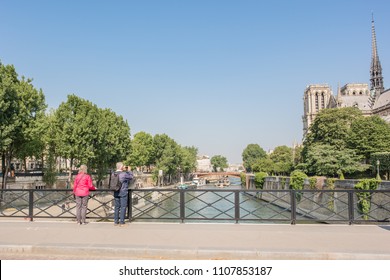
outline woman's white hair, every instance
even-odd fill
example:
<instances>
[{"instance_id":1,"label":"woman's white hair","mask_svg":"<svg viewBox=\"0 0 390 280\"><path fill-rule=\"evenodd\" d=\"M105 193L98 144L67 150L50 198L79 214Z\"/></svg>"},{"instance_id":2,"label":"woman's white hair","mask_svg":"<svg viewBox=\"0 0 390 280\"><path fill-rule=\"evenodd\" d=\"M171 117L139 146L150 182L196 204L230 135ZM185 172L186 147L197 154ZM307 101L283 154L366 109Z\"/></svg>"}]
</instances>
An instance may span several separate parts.
<instances>
[{"instance_id":1,"label":"woman's white hair","mask_svg":"<svg viewBox=\"0 0 390 280\"><path fill-rule=\"evenodd\" d=\"M83 172L81 173L87 173L87 166L83 164L84 165L81 165L79 169L79 173Z\"/></svg>"},{"instance_id":2,"label":"woman's white hair","mask_svg":"<svg viewBox=\"0 0 390 280\"><path fill-rule=\"evenodd\" d=\"M122 162L117 162L116 165L116 170L122 170L122 169L124 165Z\"/></svg>"}]
</instances>

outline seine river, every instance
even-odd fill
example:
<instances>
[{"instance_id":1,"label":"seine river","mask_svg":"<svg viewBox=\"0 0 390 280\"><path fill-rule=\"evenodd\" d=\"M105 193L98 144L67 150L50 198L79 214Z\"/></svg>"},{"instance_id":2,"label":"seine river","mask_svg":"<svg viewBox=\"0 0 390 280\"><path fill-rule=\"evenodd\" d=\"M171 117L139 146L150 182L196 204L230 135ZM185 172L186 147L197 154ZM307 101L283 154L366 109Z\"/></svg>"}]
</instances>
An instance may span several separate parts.
<instances>
[{"instance_id":1,"label":"seine river","mask_svg":"<svg viewBox=\"0 0 390 280\"><path fill-rule=\"evenodd\" d=\"M229 177L231 185L222 189L211 184L200 187L196 189L184 192L185 205L184 209L185 217L184 222L227 222L231 223L235 221L236 208L235 207L235 190L241 189L241 183L239 178ZM133 217L136 217L135 221L181 221L180 216L180 194L177 192L169 192L153 193L144 192L138 193L141 203L135 205L133 212ZM266 222L289 223L291 216L289 209L283 209L268 202L259 199L253 196L254 193L239 192L239 222L257 223ZM142 197L146 197L147 202L142 203Z\"/></svg>"}]
</instances>

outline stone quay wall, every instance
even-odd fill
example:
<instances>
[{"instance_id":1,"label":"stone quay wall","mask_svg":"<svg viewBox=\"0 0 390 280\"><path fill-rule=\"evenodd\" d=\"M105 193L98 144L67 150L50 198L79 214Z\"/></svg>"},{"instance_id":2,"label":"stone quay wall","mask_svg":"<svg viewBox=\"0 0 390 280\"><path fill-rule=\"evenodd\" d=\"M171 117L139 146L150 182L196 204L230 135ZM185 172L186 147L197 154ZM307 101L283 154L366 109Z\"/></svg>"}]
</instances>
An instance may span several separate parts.
<instances>
[{"instance_id":1,"label":"stone quay wall","mask_svg":"<svg viewBox=\"0 0 390 280\"><path fill-rule=\"evenodd\" d=\"M328 221L326 220L349 220L349 199L348 190L354 190L354 186L360 181L358 180L334 180L334 188L330 189L326 184L326 178L318 177L315 188L311 188L309 179L305 180L304 187L305 191L296 196L296 201L297 205L296 209L297 213L313 219ZM263 189L271 192L259 192L258 198L283 208L291 209L290 177L266 177ZM368 220L388 221L390 218L390 192L374 192L371 197L371 209L368 216ZM359 199L357 195L353 193L353 214L355 219L360 220L364 219L357 206ZM382 181L377 190L390 190L390 181ZM246 189L252 190L256 189L254 183L254 176L249 176L249 184Z\"/></svg>"}]
</instances>

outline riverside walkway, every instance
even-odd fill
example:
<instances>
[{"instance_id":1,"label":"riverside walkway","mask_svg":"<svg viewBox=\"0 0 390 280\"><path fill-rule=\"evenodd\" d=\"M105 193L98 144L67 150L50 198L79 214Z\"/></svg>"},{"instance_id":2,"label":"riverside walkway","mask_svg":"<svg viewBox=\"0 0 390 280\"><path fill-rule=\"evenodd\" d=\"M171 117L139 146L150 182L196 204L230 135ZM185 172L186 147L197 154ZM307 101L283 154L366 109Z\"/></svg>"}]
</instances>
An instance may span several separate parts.
<instances>
[{"instance_id":1,"label":"riverside walkway","mask_svg":"<svg viewBox=\"0 0 390 280\"><path fill-rule=\"evenodd\" d=\"M390 260L390 225L325 225L317 224L313 225L253 224L246 224L142 223L136 222L123 227L117 227L107 222L93 222L81 226L69 221L40 220L32 222L21 220L1 219L0 224L1 231L0 246L0 259L60 259L64 260L73 259L107 259L137 260L148 259L152 260L161 259L204 260L234 259L245 260L263 259L276 260L323 260L327 259L338 260Z\"/></svg>"}]
</instances>

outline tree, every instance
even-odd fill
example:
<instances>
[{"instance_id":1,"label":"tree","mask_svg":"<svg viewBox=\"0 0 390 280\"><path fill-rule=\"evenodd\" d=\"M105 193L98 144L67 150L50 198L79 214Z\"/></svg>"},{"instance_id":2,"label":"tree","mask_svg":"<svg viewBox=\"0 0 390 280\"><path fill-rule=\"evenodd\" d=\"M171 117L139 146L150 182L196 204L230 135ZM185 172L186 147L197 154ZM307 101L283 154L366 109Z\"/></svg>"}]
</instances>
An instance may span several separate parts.
<instances>
[{"instance_id":1,"label":"tree","mask_svg":"<svg viewBox=\"0 0 390 280\"><path fill-rule=\"evenodd\" d=\"M370 116L368 117L363 117L356 120L352 123L348 138L347 139L347 146L351 149L355 150L358 155L364 156L366 163L369 163L370 159L372 153L385 152L390 152L390 125L378 116Z\"/></svg>"},{"instance_id":2,"label":"tree","mask_svg":"<svg viewBox=\"0 0 390 280\"><path fill-rule=\"evenodd\" d=\"M341 172L344 174L352 174L357 172L361 172L366 170L370 167L367 165L362 163L362 157L357 155L355 151L347 148L339 149L334 146L327 144L316 144L311 146L308 150L305 164L308 173L315 175L331 176L335 176Z\"/></svg>"},{"instance_id":3,"label":"tree","mask_svg":"<svg viewBox=\"0 0 390 280\"><path fill-rule=\"evenodd\" d=\"M264 172L270 174L272 174L275 168L274 163L269 157L264 157L266 158L261 158L256 160L252 165L252 172Z\"/></svg>"},{"instance_id":4,"label":"tree","mask_svg":"<svg viewBox=\"0 0 390 280\"><path fill-rule=\"evenodd\" d=\"M228 163L226 157L224 157L220 155L216 155L212 157L210 161L211 161L211 165L213 166L213 171L216 172L217 172L219 168L220 171L223 171L223 169L228 167Z\"/></svg>"},{"instance_id":5,"label":"tree","mask_svg":"<svg viewBox=\"0 0 390 280\"><path fill-rule=\"evenodd\" d=\"M192 146L193 147L182 147L181 150L182 156L181 154L181 159L180 168L184 174L188 174L196 170L196 161L197 157L198 149Z\"/></svg>"},{"instance_id":6,"label":"tree","mask_svg":"<svg viewBox=\"0 0 390 280\"><path fill-rule=\"evenodd\" d=\"M57 178L56 173L56 168L57 144L55 138L51 137L55 134L55 120L54 111L50 111L43 119L42 117L39 128L39 131L41 131L41 140L45 148L43 151L42 158L46 158L43 169L44 171L43 181L49 186L53 186Z\"/></svg>"},{"instance_id":7,"label":"tree","mask_svg":"<svg viewBox=\"0 0 390 280\"><path fill-rule=\"evenodd\" d=\"M99 186L100 181L107 176L107 170L115 168L115 163L119 161L124 161L128 156L131 151L130 128L127 122L119 115L109 109L98 109L98 117L96 121L97 131L92 144L93 156L89 161L92 168L96 169L97 175L97 183Z\"/></svg>"},{"instance_id":8,"label":"tree","mask_svg":"<svg viewBox=\"0 0 390 280\"><path fill-rule=\"evenodd\" d=\"M168 180L168 182L172 182L173 177L179 172L180 164L182 162L182 158L181 147L172 139L168 135L164 134L160 135L158 134L153 137L154 152L155 164L156 164L155 177L157 177L158 170L162 170L164 175Z\"/></svg>"},{"instance_id":9,"label":"tree","mask_svg":"<svg viewBox=\"0 0 390 280\"><path fill-rule=\"evenodd\" d=\"M264 158L268 157L267 156L266 152L257 144L249 144L244 150L242 154L242 157L245 169L249 172L253 171L253 166L257 160Z\"/></svg>"},{"instance_id":10,"label":"tree","mask_svg":"<svg viewBox=\"0 0 390 280\"><path fill-rule=\"evenodd\" d=\"M274 151L270 154L270 158L274 163L274 172L278 174L288 174L291 172L293 165L293 149L289 147L285 146L279 146L274 149Z\"/></svg>"},{"instance_id":11,"label":"tree","mask_svg":"<svg viewBox=\"0 0 390 280\"><path fill-rule=\"evenodd\" d=\"M107 169L114 166L115 162L125 160L130 150L130 129L127 122L122 117L117 115L109 109L101 109L87 100L82 99L74 95L69 95L67 101L60 104L59 108L55 112L55 118L57 149L58 155L62 156L70 160L72 168L76 159L80 164L84 163L90 166L90 169L96 169L98 174L98 183L107 173Z\"/></svg>"},{"instance_id":12,"label":"tree","mask_svg":"<svg viewBox=\"0 0 390 280\"><path fill-rule=\"evenodd\" d=\"M379 173L385 173L386 179L387 180L389 179L390 169L390 152L380 152L371 154L370 163L374 172L376 172L376 170L374 169L378 168L379 169Z\"/></svg>"},{"instance_id":13,"label":"tree","mask_svg":"<svg viewBox=\"0 0 390 280\"><path fill-rule=\"evenodd\" d=\"M347 145L347 141L349 137L349 131L354 121L362 117L362 113L358 108L352 107L346 107L344 108L340 108L324 109L319 112L310 128L310 130L304 141L304 146L302 154L305 162L306 160L307 153L311 146L315 144L323 144L332 146L339 150L345 148Z\"/></svg>"},{"instance_id":14,"label":"tree","mask_svg":"<svg viewBox=\"0 0 390 280\"><path fill-rule=\"evenodd\" d=\"M131 142L131 152L128 157L127 161L129 165L139 167L146 166L150 166L153 162L153 136L145 132L142 131L135 134L133 139Z\"/></svg>"},{"instance_id":15,"label":"tree","mask_svg":"<svg viewBox=\"0 0 390 280\"><path fill-rule=\"evenodd\" d=\"M25 79L23 76L20 80L13 65L4 65L0 63L0 146L2 158L3 176L3 189L6 184L6 179L5 175L10 165L11 159L17 154L35 154L36 148L32 143L33 139L33 132L39 118L43 114L46 107L44 96L42 90L36 90L31 83L32 79Z\"/></svg>"},{"instance_id":16,"label":"tree","mask_svg":"<svg viewBox=\"0 0 390 280\"><path fill-rule=\"evenodd\" d=\"M68 95L68 98L66 102L62 102L55 112L56 128L56 140L58 144L58 154L70 160L70 168L72 169L75 159L82 163L88 164L88 161L92 159L94 155L93 143L98 135L98 125L95 124L98 119L98 108L90 102L74 95Z\"/></svg>"}]
</instances>

